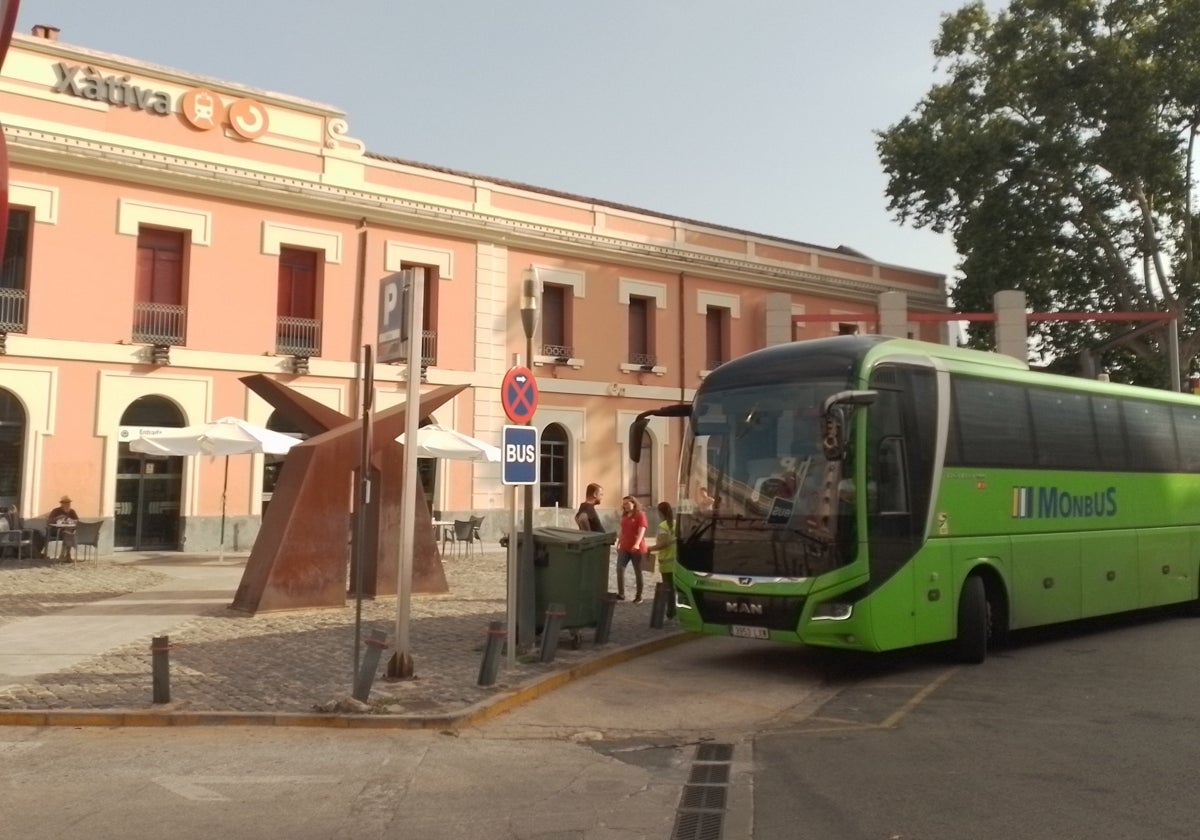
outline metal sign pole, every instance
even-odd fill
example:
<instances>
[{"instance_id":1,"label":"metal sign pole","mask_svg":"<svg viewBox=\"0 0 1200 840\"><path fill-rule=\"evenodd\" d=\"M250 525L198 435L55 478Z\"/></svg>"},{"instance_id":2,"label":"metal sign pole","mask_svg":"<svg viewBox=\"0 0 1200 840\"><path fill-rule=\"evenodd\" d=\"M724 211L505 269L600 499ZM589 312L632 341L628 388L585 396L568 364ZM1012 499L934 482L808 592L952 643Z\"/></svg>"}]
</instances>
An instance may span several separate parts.
<instances>
[{"instance_id":1,"label":"metal sign pole","mask_svg":"<svg viewBox=\"0 0 1200 840\"><path fill-rule=\"evenodd\" d=\"M421 366L424 269L416 268L407 270L409 284L411 288L408 337L405 439L410 445L404 445L402 485L401 492L399 569L397 579L397 609L395 655L389 664L388 675L394 678L410 678L413 674L413 662L410 646L409 632L415 527L415 503L419 490L417 464Z\"/></svg>"},{"instance_id":2,"label":"metal sign pole","mask_svg":"<svg viewBox=\"0 0 1200 840\"><path fill-rule=\"evenodd\" d=\"M518 540L516 506L516 486L510 485L507 489L507 504L509 512L509 535L507 551L507 594L506 613L507 617L506 662L509 666L514 666L516 661L518 573Z\"/></svg>"}]
</instances>

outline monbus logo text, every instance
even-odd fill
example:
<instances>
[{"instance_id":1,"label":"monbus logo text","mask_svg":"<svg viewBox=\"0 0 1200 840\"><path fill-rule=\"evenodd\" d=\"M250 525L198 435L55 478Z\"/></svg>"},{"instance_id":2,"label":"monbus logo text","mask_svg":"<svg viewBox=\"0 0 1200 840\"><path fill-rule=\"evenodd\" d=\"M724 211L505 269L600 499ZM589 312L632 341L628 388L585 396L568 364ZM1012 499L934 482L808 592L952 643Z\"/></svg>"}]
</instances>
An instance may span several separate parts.
<instances>
[{"instance_id":1,"label":"monbus logo text","mask_svg":"<svg viewBox=\"0 0 1200 840\"><path fill-rule=\"evenodd\" d=\"M1117 514L1117 488L1111 487L1089 493L1074 493L1054 487L1017 486L1013 488L1011 517L1027 519L1076 518L1112 517Z\"/></svg>"}]
</instances>

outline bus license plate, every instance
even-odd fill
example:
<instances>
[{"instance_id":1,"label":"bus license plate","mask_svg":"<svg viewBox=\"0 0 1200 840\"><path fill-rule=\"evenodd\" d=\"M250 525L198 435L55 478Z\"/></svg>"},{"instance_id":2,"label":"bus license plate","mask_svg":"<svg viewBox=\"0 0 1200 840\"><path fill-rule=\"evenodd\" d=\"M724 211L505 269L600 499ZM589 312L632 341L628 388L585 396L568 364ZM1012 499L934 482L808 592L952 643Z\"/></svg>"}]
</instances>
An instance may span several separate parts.
<instances>
[{"instance_id":1,"label":"bus license plate","mask_svg":"<svg viewBox=\"0 0 1200 840\"><path fill-rule=\"evenodd\" d=\"M769 633L766 628L740 625L731 625L730 630L731 635L735 637L769 640Z\"/></svg>"}]
</instances>

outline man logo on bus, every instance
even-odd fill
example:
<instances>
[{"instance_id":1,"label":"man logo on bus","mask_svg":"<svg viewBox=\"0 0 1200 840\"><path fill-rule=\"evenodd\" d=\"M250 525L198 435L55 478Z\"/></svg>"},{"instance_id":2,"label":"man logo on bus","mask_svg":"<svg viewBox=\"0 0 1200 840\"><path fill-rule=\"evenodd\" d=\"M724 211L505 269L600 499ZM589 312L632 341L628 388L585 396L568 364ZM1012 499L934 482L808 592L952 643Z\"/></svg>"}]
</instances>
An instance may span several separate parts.
<instances>
[{"instance_id":1,"label":"man logo on bus","mask_svg":"<svg viewBox=\"0 0 1200 840\"><path fill-rule=\"evenodd\" d=\"M734 614L757 615L763 615L764 612L762 604L753 604L742 601L726 601L724 605L726 613Z\"/></svg>"},{"instance_id":2,"label":"man logo on bus","mask_svg":"<svg viewBox=\"0 0 1200 840\"><path fill-rule=\"evenodd\" d=\"M1012 504L1012 517L1045 519L1056 518L1090 518L1115 516L1118 511L1116 496L1117 489L1111 486L1106 489L1083 494L1073 493L1053 487L1019 487L1013 487Z\"/></svg>"}]
</instances>

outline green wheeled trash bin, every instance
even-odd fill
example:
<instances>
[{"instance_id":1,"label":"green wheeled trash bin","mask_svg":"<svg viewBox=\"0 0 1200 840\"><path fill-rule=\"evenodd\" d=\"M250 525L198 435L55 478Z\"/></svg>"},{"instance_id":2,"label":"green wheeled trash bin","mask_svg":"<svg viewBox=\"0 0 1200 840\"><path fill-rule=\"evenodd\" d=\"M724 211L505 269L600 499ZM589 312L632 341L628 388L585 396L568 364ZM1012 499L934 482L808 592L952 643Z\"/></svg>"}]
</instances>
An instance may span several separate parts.
<instances>
[{"instance_id":1,"label":"green wheeled trash bin","mask_svg":"<svg viewBox=\"0 0 1200 840\"><path fill-rule=\"evenodd\" d=\"M615 542L616 534L554 527L533 528L536 629L539 634L545 629L547 607L552 603L564 606L565 615L562 627L571 633L573 647L580 645L579 628L595 627L599 621L602 601L608 589L610 548ZM518 534L519 549L524 535Z\"/></svg>"}]
</instances>

